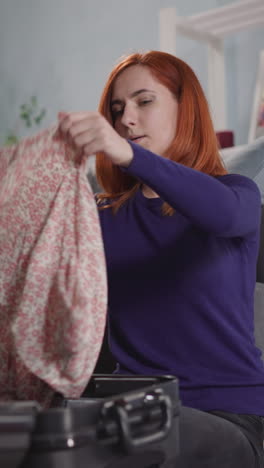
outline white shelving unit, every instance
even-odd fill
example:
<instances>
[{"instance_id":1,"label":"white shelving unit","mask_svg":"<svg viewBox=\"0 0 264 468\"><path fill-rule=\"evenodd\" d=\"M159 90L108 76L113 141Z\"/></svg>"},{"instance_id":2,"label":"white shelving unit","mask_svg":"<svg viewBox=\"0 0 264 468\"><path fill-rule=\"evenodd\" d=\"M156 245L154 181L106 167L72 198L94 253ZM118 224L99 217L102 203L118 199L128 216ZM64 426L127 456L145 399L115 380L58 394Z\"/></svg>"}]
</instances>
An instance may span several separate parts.
<instances>
[{"instance_id":1,"label":"white shelving unit","mask_svg":"<svg viewBox=\"0 0 264 468\"><path fill-rule=\"evenodd\" d=\"M177 45L177 35L181 34L195 40L204 42L208 48L208 99L212 110L215 128L219 131L227 129L226 102L225 69L224 40L227 36L249 28L258 27L264 24L264 0L240 0L227 6L209 10L202 13L191 16L185 17L178 16L176 8L172 7L168 8L164 8L160 10L159 26L160 30L160 50L177 55L176 51Z\"/></svg>"}]
</instances>

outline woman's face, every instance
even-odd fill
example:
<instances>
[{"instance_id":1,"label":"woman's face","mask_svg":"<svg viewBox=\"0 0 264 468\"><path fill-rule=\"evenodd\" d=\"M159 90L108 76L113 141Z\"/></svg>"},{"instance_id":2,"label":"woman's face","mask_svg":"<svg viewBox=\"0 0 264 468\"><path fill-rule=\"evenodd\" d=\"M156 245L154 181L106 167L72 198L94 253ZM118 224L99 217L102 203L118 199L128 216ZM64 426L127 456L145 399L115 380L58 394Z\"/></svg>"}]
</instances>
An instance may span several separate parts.
<instances>
[{"instance_id":1,"label":"woman's face","mask_svg":"<svg viewBox=\"0 0 264 468\"><path fill-rule=\"evenodd\" d=\"M168 148L175 137L178 111L178 102L171 92L154 77L147 66L133 65L126 69L119 75L114 84L111 105L114 127L120 136L133 141L157 154L162 155Z\"/></svg>"}]
</instances>

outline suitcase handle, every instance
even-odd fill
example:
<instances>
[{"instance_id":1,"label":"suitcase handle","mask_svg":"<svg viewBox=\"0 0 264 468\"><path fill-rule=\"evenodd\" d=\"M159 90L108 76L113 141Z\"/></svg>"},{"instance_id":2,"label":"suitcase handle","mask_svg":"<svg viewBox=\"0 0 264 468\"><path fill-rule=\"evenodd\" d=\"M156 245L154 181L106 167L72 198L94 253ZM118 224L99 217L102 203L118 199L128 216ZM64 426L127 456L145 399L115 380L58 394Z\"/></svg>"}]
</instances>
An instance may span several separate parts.
<instances>
[{"instance_id":1,"label":"suitcase handle","mask_svg":"<svg viewBox=\"0 0 264 468\"><path fill-rule=\"evenodd\" d=\"M118 426L119 440L121 439L123 447L127 452L131 452L148 444L158 442L167 436L172 426L172 405L170 397L164 394L160 388L151 392L146 393L137 398L125 400L126 399L117 400L111 403L107 403L103 410L104 415L110 423L110 427L114 420ZM151 430L149 434L133 436L133 425L142 428L142 422L144 425L144 419L149 423L156 422L160 422L158 430ZM109 417L113 419L110 422ZM113 425L111 433L113 434Z\"/></svg>"}]
</instances>

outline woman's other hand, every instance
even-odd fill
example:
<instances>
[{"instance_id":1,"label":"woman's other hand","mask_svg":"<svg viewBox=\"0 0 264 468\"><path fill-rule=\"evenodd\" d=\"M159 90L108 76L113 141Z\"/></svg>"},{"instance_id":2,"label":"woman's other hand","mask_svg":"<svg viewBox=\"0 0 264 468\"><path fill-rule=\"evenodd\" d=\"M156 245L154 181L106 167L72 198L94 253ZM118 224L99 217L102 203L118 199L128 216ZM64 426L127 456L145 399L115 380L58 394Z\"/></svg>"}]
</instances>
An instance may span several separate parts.
<instances>
[{"instance_id":1,"label":"woman's other hand","mask_svg":"<svg viewBox=\"0 0 264 468\"><path fill-rule=\"evenodd\" d=\"M128 141L120 136L103 116L98 112L78 112L74 113L58 113L59 123L59 128L62 134L78 149L82 151L84 156L90 156L95 154L98 152L104 152L107 157L111 160L113 164L119 165L125 167L129 165L133 158L133 151Z\"/></svg>"}]
</instances>

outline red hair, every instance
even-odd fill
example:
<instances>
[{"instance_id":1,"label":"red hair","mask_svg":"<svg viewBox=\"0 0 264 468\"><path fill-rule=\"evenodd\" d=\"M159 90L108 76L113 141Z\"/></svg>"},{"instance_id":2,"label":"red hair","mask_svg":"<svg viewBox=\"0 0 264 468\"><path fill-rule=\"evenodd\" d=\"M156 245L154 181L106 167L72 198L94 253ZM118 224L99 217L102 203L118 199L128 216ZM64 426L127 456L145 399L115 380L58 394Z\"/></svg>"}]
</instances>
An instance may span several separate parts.
<instances>
[{"instance_id":1,"label":"red hair","mask_svg":"<svg viewBox=\"0 0 264 468\"><path fill-rule=\"evenodd\" d=\"M99 105L99 112L113 125L110 103L112 98L113 86L117 77L127 68L134 65L147 66L157 80L171 91L178 101L178 110L177 129L175 129L175 137L170 146L162 156L182 164L213 176L226 174L227 172L220 158L218 141L215 133L206 98L198 79L192 69L182 60L165 52L157 51L150 51L145 53L134 53L124 58L112 71L105 85ZM99 200L104 198L115 199L111 205L115 211L136 192L140 184L135 178L124 173L102 153L98 153L96 159L96 174L99 183L106 192L98 196ZM163 214L172 215L175 211L165 202L163 208Z\"/></svg>"}]
</instances>

